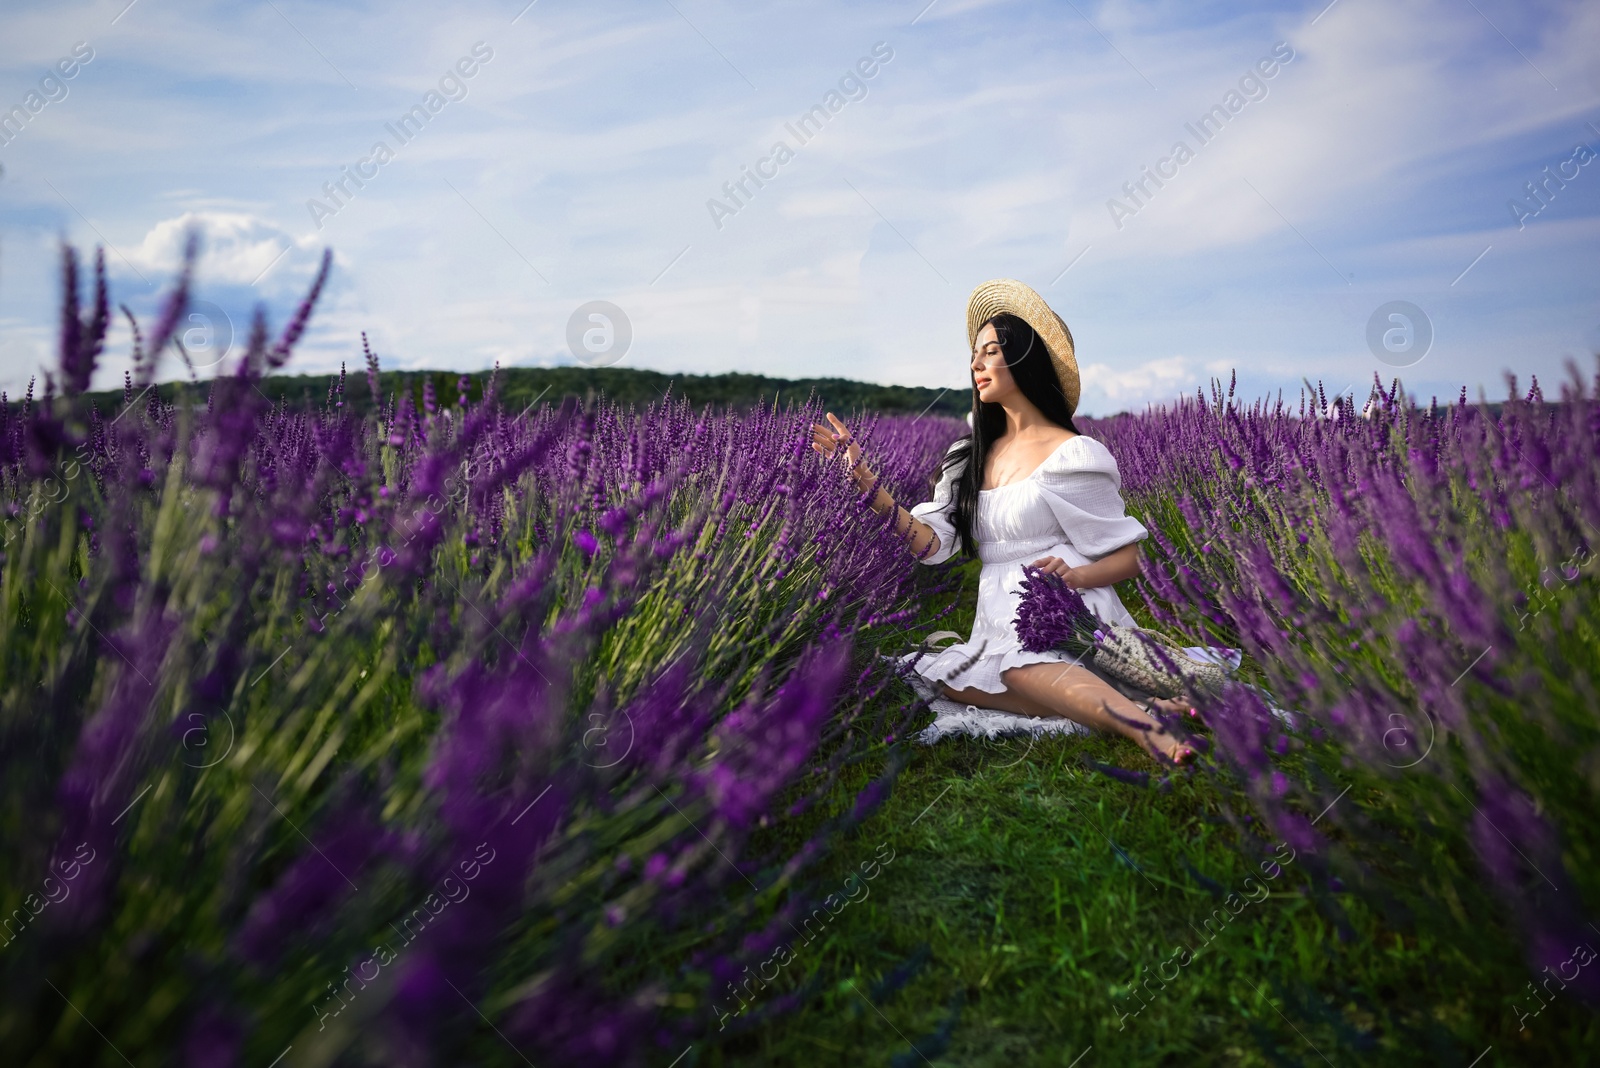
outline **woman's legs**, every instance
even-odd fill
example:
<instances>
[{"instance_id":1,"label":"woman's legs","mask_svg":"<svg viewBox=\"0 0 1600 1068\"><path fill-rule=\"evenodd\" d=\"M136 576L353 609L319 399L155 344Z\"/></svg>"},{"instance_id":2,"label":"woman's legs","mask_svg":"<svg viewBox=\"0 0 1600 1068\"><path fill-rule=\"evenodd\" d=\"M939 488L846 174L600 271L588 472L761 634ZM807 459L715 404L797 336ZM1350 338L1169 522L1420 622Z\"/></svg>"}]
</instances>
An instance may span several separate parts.
<instances>
[{"instance_id":1,"label":"woman's legs","mask_svg":"<svg viewBox=\"0 0 1600 1068\"><path fill-rule=\"evenodd\" d=\"M1132 700L1116 690L1079 664L1042 663L1008 669L1002 677L1007 689L997 694L974 689L955 690L941 686L951 700L1036 717L1064 717L1093 728L1129 736L1158 760L1186 762L1195 753Z\"/></svg>"}]
</instances>

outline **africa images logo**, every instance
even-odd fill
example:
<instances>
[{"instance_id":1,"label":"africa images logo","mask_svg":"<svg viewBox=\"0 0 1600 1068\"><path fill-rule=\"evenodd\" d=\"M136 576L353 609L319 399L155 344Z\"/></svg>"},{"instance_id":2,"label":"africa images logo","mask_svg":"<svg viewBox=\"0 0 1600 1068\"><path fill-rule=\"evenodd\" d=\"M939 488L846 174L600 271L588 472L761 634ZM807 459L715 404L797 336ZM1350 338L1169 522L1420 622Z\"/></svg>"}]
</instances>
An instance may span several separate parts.
<instances>
[{"instance_id":1,"label":"africa images logo","mask_svg":"<svg viewBox=\"0 0 1600 1068\"><path fill-rule=\"evenodd\" d=\"M37 89L28 91L20 104L0 113L0 145L8 145L51 103L66 100L70 90L66 83L77 76L83 66L87 66L95 57L95 52L85 41L74 45L70 55L57 61L51 70L40 79Z\"/></svg>"},{"instance_id":2,"label":"africa images logo","mask_svg":"<svg viewBox=\"0 0 1600 1068\"><path fill-rule=\"evenodd\" d=\"M1184 128L1197 144L1192 148L1184 138L1175 142L1169 155L1155 162L1153 174L1150 166L1143 167L1138 178L1122 184L1128 203L1113 197L1106 201L1110 219L1119 231L1124 227L1124 219L1137 215L1167 183L1179 175L1181 167L1195 158L1201 149L1221 134L1229 122L1244 110L1248 103L1265 100L1269 93L1267 83L1295 58L1296 53L1288 43L1279 41L1268 56L1264 56L1237 81L1237 89L1230 89L1221 100L1192 123L1186 123Z\"/></svg>"},{"instance_id":3,"label":"africa images logo","mask_svg":"<svg viewBox=\"0 0 1600 1068\"><path fill-rule=\"evenodd\" d=\"M850 102L865 99L869 91L867 83L894 57L893 49L884 41L873 44L870 56L864 56L838 80L836 89L830 89L820 101L792 122L785 123L784 128L795 140L797 147L803 146L820 134L824 126ZM796 157L796 150L781 138L771 146L768 154L755 161L754 166L740 166L740 177L723 183L722 188L726 201L711 197L706 203L711 220L720 232L724 219L738 214L753 199L754 193L780 174L780 169Z\"/></svg>"},{"instance_id":4,"label":"africa images logo","mask_svg":"<svg viewBox=\"0 0 1600 1068\"><path fill-rule=\"evenodd\" d=\"M469 55L461 57L438 81L438 88L427 91L421 100L392 123L386 123L384 129L395 139L396 147L391 148L388 141L380 139L373 144L368 154L351 166L342 166L340 178L322 185L327 203L314 197L308 199L307 205L312 221L319 231L323 228L325 219L336 215L350 203L367 182L376 178L381 168L395 158L398 148L408 144L420 134L425 126L451 102L465 100L469 93L468 81L494 58L494 51L487 43L480 41L473 45Z\"/></svg>"}]
</instances>

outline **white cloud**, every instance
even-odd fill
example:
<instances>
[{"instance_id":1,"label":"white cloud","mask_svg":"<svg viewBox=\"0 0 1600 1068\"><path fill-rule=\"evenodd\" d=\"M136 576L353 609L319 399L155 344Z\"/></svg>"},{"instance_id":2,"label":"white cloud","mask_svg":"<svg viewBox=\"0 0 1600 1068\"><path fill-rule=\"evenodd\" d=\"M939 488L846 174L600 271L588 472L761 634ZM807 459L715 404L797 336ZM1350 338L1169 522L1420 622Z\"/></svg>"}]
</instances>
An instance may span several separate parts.
<instances>
[{"instance_id":1,"label":"white cloud","mask_svg":"<svg viewBox=\"0 0 1600 1068\"><path fill-rule=\"evenodd\" d=\"M224 285L252 285L287 252L296 247L307 249L314 246L312 240L295 238L266 220L244 213L220 211L188 211L176 217L163 220L150 229L140 244L128 251L129 259L135 266L156 276L174 274L181 266L187 236L192 229L201 235L201 255L196 268L202 283Z\"/></svg>"},{"instance_id":2,"label":"white cloud","mask_svg":"<svg viewBox=\"0 0 1600 1068\"><path fill-rule=\"evenodd\" d=\"M1168 400L1189 392L1200 382L1192 360L1182 355L1150 360L1136 366L1115 368L1105 363L1092 363L1079 367L1084 395L1098 394L1117 408L1125 409Z\"/></svg>"}]
</instances>

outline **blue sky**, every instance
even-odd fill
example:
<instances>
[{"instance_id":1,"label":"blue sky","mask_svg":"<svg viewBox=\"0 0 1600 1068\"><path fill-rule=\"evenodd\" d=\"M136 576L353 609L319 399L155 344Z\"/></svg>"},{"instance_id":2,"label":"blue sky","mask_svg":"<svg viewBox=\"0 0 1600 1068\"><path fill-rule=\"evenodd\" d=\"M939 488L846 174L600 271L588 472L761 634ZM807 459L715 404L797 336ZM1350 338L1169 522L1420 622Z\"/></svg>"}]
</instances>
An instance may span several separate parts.
<instances>
[{"instance_id":1,"label":"blue sky","mask_svg":"<svg viewBox=\"0 0 1600 1068\"><path fill-rule=\"evenodd\" d=\"M1505 370L1555 383L1569 357L1590 374L1600 338L1600 123L1600 4L1506 0L1314 0L1310 4L956 0L855 4L735 4L709 0L404 2L101 0L9 3L0 61L0 109L23 109L0 151L0 384L14 395L52 361L59 239L106 246L114 296L148 319L192 221L206 232L197 316L186 335L199 363L212 364L259 300L281 325L327 247L336 253L334 281L291 371L359 367L362 329L391 369L569 364L568 319L588 301L611 301L629 317L633 342L617 366L691 373L732 371L964 387L964 302L977 282L1006 275L1037 287L1072 327L1083 375L1083 411L1100 414L1164 400L1236 369L1247 397L1322 379L1330 392L1399 374L1412 395L1503 394ZM95 385L120 384L130 337L119 321ZM787 127L815 106L827 120L805 141ZM404 142L389 128L415 106L428 121ZM1216 107L1227 121L1205 143L1188 128Z\"/></svg>"}]
</instances>

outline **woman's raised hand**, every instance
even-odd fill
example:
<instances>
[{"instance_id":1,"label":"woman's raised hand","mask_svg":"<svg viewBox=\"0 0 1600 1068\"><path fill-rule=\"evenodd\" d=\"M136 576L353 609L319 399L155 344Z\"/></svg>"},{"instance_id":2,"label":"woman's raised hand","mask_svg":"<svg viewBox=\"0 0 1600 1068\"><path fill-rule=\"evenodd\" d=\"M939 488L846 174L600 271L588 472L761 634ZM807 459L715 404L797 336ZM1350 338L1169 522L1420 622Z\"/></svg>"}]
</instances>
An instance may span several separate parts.
<instances>
[{"instance_id":1,"label":"woman's raised hand","mask_svg":"<svg viewBox=\"0 0 1600 1068\"><path fill-rule=\"evenodd\" d=\"M830 425L813 424L813 449L828 459L834 458L841 446L845 448L852 474L859 482L873 477L871 471L861 460L861 449L842 421L831 413L827 413L825 417Z\"/></svg>"}]
</instances>

